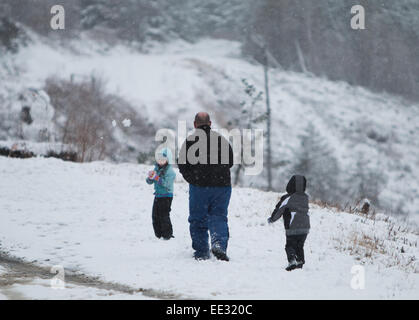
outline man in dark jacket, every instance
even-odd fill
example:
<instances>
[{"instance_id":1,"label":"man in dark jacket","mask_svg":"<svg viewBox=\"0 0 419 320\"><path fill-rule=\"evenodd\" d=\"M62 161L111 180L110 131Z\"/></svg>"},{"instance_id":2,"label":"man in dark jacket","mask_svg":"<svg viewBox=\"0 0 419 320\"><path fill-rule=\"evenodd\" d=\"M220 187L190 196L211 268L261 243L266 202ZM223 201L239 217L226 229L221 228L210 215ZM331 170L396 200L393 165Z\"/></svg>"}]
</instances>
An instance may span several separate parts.
<instances>
[{"instance_id":1,"label":"man in dark jacket","mask_svg":"<svg viewBox=\"0 0 419 320\"><path fill-rule=\"evenodd\" d=\"M286 234L286 246L285 248L289 264L285 270L290 271L296 268L302 268L305 262L304 253L304 244L310 229L310 219L308 214L309 208L309 196L305 193L306 185L306 179L304 176L296 175L289 180L286 188L287 194L283 196L268 220L269 224L278 220L281 216L283 217Z\"/></svg>"},{"instance_id":2,"label":"man in dark jacket","mask_svg":"<svg viewBox=\"0 0 419 320\"><path fill-rule=\"evenodd\" d=\"M231 184L230 169L233 165L233 151L228 141L217 133L211 130L211 123L209 115L204 112L196 114L194 123L195 131L185 142L181 148L178 163L180 172L189 184L189 214L190 232L192 240L192 246L195 251L194 256L196 260L204 260L209 258L208 230L211 236L211 250L215 257L220 260L228 261L227 250L229 235L227 214L232 189Z\"/></svg>"}]
</instances>

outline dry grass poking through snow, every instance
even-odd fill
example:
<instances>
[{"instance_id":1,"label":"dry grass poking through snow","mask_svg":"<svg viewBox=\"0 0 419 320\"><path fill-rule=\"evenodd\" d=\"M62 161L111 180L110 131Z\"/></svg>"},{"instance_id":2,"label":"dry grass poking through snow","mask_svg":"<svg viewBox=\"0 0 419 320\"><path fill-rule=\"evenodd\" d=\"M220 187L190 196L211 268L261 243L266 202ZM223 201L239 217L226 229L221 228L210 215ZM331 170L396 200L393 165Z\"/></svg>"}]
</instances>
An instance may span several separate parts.
<instances>
[{"instance_id":1,"label":"dry grass poking through snow","mask_svg":"<svg viewBox=\"0 0 419 320\"><path fill-rule=\"evenodd\" d=\"M408 272L419 273L419 264L417 258L419 252L418 247L417 234L417 230L412 229L404 222L381 214L377 214L371 217L357 215L355 222L344 231L339 237L335 237L336 245L336 249L349 252L349 254L354 256L362 264L369 264L378 263L387 268L398 267Z\"/></svg>"},{"instance_id":2,"label":"dry grass poking through snow","mask_svg":"<svg viewBox=\"0 0 419 320\"><path fill-rule=\"evenodd\" d=\"M419 273L418 253L419 253L417 237L419 230L417 226L411 225L406 221L375 212L375 210L368 214L364 214L355 208L349 206L343 207L337 204L331 204L321 201L312 201L312 205L328 210L332 214L349 214L355 216L355 222L349 226L345 226L339 236L333 238L336 242L336 249L342 251L347 252L354 257L362 264L371 264L375 262L380 262L386 268L397 267L409 272Z\"/></svg>"},{"instance_id":3,"label":"dry grass poking through snow","mask_svg":"<svg viewBox=\"0 0 419 320\"><path fill-rule=\"evenodd\" d=\"M351 233L350 242L353 245L348 248L351 254L359 256L357 259L360 259L361 255L367 258L372 258L374 254L378 253L379 254L387 254L383 241L375 237L373 238L365 234L359 234L355 233Z\"/></svg>"}]
</instances>

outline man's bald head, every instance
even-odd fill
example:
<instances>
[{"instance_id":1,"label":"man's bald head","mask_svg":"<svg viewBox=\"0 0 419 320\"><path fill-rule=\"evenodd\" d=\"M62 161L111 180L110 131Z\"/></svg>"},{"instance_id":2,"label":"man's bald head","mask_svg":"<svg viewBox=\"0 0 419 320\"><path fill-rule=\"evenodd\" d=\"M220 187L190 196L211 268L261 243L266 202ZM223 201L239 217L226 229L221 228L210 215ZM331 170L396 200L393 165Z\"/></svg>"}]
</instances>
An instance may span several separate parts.
<instances>
[{"instance_id":1,"label":"man's bald head","mask_svg":"<svg viewBox=\"0 0 419 320\"><path fill-rule=\"evenodd\" d=\"M194 124L195 128L198 128L204 125L212 126L211 125L211 123L209 114L205 112L198 112L195 117Z\"/></svg>"}]
</instances>

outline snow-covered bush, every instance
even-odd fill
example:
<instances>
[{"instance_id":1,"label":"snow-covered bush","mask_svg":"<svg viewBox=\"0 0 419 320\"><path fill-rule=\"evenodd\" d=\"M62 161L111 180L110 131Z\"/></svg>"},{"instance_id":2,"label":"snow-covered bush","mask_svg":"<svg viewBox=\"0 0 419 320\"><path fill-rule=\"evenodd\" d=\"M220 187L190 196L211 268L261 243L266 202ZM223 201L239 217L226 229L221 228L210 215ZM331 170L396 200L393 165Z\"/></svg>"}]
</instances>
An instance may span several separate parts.
<instances>
[{"instance_id":1,"label":"snow-covered bush","mask_svg":"<svg viewBox=\"0 0 419 320\"><path fill-rule=\"evenodd\" d=\"M54 110L50 103L48 95L42 90L32 88L28 88L5 97L0 94L0 102L2 106L0 113L0 139L9 140L23 140L32 142L47 143L54 143L56 136L56 129L53 122Z\"/></svg>"},{"instance_id":2,"label":"snow-covered bush","mask_svg":"<svg viewBox=\"0 0 419 320\"><path fill-rule=\"evenodd\" d=\"M22 139L37 142L55 142L56 129L53 121L54 113L54 109L51 105L48 95L43 90L29 89L20 94L18 100L15 104L16 111L19 115L22 135Z\"/></svg>"}]
</instances>

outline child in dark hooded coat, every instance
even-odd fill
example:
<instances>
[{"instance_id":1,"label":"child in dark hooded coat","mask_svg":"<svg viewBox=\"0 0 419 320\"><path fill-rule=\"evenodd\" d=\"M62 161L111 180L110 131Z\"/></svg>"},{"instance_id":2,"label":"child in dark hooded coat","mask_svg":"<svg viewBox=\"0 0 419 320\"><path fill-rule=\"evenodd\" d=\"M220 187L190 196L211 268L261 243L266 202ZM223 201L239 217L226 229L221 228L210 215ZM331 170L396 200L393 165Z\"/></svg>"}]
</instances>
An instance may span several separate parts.
<instances>
[{"instance_id":1,"label":"child in dark hooded coat","mask_svg":"<svg viewBox=\"0 0 419 320\"><path fill-rule=\"evenodd\" d=\"M310 219L308 214L309 208L309 196L305 193L306 187L306 177L299 175L295 175L289 181L286 188L287 194L282 197L268 220L268 223L272 223L283 217L286 234L286 246L285 248L289 264L286 269L288 272L297 268L302 268L305 262L304 251L304 244L310 229Z\"/></svg>"}]
</instances>

